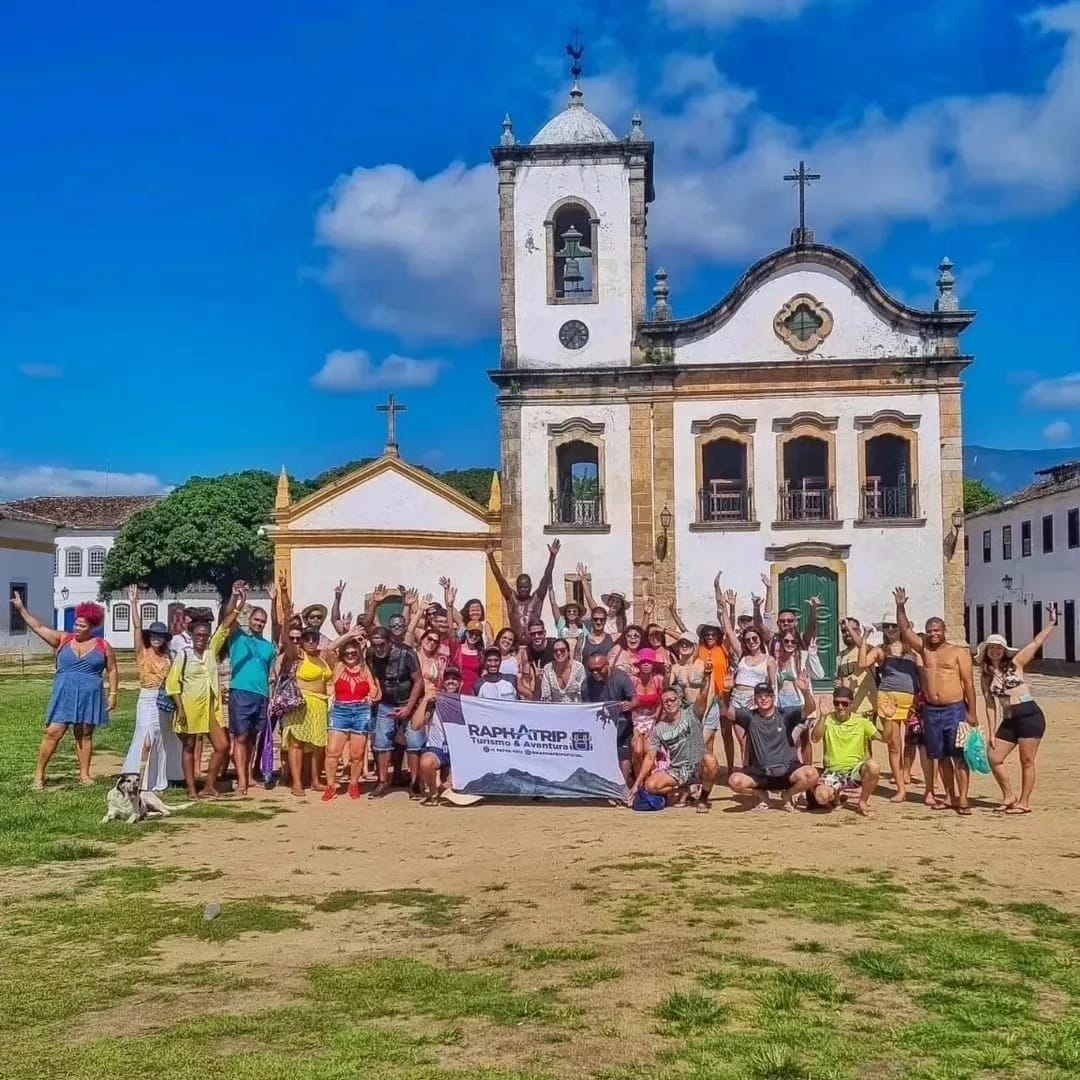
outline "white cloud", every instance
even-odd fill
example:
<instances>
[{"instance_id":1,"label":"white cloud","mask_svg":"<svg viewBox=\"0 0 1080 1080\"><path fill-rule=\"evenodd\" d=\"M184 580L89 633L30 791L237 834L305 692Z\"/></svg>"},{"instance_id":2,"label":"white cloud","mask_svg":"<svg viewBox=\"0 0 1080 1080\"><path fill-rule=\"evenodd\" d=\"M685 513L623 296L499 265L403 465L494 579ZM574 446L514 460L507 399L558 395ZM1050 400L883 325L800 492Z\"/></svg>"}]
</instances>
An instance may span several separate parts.
<instances>
[{"instance_id":1,"label":"white cloud","mask_svg":"<svg viewBox=\"0 0 1080 1080\"><path fill-rule=\"evenodd\" d=\"M1043 379L1030 386L1025 392L1022 400L1023 404L1032 408L1049 410L1060 409L1071 410L1080 408L1080 373L1073 373L1059 378Z\"/></svg>"},{"instance_id":2,"label":"white cloud","mask_svg":"<svg viewBox=\"0 0 1080 1080\"><path fill-rule=\"evenodd\" d=\"M654 89L641 103L647 135L656 143L656 201L650 210L651 259L672 271L676 309L680 274L708 262L746 263L785 243L796 220L796 195L785 191L780 178L802 159L825 177L808 198L808 222L824 242L869 244L900 222L948 223L999 220L1052 212L1080 194L1080 0L1072 1L1025 16L1019 27L1028 34L1053 35L1062 50L1043 87L1035 92L951 97L925 101L896 116L870 103L862 114L809 133L796 117L782 118L763 111L752 90L730 84L711 56L685 53L669 56ZM490 165L467 166L457 163L426 179L397 163L359 169L337 181L316 221L317 238L331 252L326 277L358 324L416 339L474 340L498 331L498 241L496 175ZM584 83L586 102L617 132L625 132L637 95L627 62L617 61ZM730 15L745 10L774 11L800 6L762 0L708 4L683 1L682 7ZM552 110L565 104L565 79L561 75ZM960 257L956 272L963 303L965 266ZM932 269L940 252L927 259Z\"/></svg>"},{"instance_id":3,"label":"white cloud","mask_svg":"<svg viewBox=\"0 0 1080 1080\"><path fill-rule=\"evenodd\" d=\"M18 370L24 377L34 379L60 379L63 375L63 369L58 365L34 363L24 363L19 365Z\"/></svg>"},{"instance_id":4,"label":"white cloud","mask_svg":"<svg viewBox=\"0 0 1080 1080\"><path fill-rule=\"evenodd\" d=\"M657 8L671 17L673 21L685 25L728 26L743 20L755 19L763 21L794 19L816 0L656 0Z\"/></svg>"},{"instance_id":5,"label":"white cloud","mask_svg":"<svg viewBox=\"0 0 1080 1080\"><path fill-rule=\"evenodd\" d=\"M1072 427L1067 421L1060 419L1050 423L1043 429L1042 436L1045 441L1052 444L1062 444L1066 443L1072 439Z\"/></svg>"},{"instance_id":6,"label":"white cloud","mask_svg":"<svg viewBox=\"0 0 1080 1080\"><path fill-rule=\"evenodd\" d=\"M99 470L88 470L39 465L22 468L0 466L0 500L12 500L36 496L123 495L139 495L164 493L172 489L156 475L147 473L128 473Z\"/></svg>"},{"instance_id":7,"label":"white cloud","mask_svg":"<svg viewBox=\"0 0 1080 1080\"><path fill-rule=\"evenodd\" d=\"M322 368L311 379L312 385L323 390L333 392L348 392L432 386L437 380L443 364L437 360L419 360L392 354L379 364L373 363L366 350L336 350L328 354Z\"/></svg>"}]
</instances>

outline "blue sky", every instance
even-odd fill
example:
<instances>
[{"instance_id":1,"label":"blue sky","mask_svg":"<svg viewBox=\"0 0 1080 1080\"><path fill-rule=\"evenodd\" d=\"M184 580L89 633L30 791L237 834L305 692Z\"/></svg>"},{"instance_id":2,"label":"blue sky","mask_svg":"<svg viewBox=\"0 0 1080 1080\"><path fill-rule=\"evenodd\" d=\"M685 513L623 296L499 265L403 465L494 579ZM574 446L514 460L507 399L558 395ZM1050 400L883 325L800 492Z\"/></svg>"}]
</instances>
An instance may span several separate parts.
<instances>
[{"instance_id":1,"label":"blue sky","mask_svg":"<svg viewBox=\"0 0 1080 1080\"><path fill-rule=\"evenodd\" d=\"M485 370L497 363L496 199L488 155L506 110L526 140L563 104L568 84L563 47L575 23L586 42L586 101L620 135L638 107L657 149L657 199L650 211L650 264L669 269L676 314L690 315L716 302L749 264L785 242L796 212L794 195L778 178L802 156L825 177L811 192L808 213L819 239L849 248L902 300L929 305L940 256L954 259L961 300L980 314L963 343L978 358L966 394L966 441L1009 448L1080 443L1080 365L1073 322L1080 267L1080 0L1042 6L998 0L914 0L902 5L859 0L584 0L563 9L532 0L470 7L431 0L191 3L154 10L126 0L16 6L0 40L1 143L0 368L8 438L0 444L0 498L46 493L151 491L197 474L282 465L303 476L382 449L386 426L373 407L392 389L410 406L399 431L406 457L439 468L497 464L497 408Z\"/></svg>"}]
</instances>

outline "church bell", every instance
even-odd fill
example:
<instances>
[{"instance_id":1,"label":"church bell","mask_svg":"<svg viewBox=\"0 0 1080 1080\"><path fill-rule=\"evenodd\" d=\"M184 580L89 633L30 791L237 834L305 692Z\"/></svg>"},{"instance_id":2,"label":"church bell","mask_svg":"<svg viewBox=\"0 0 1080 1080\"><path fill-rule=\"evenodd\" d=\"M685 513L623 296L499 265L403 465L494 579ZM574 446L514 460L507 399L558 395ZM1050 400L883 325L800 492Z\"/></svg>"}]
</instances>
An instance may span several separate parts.
<instances>
[{"instance_id":1,"label":"church bell","mask_svg":"<svg viewBox=\"0 0 1080 1080\"><path fill-rule=\"evenodd\" d=\"M557 253L557 257L563 260L562 277L564 290L573 291L578 288L584 279L579 260L591 256L591 250L581 244L582 234L572 225L561 235L564 243L563 249Z\"/></svg>"}]
</instances>

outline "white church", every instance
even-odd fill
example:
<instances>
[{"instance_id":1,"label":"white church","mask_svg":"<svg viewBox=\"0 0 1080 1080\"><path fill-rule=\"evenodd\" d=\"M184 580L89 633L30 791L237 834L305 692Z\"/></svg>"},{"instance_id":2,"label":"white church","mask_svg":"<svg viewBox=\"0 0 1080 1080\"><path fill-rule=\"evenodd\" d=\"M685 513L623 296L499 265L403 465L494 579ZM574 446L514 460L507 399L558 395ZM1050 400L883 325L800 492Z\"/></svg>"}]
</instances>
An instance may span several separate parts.
<instances>
[{"instance_id":1,"label":"white church","mask_svg":"<svg viewBox=\"0 0 1080 1080\"><path fill-rule=\"evenodd\" d=\"M718 569L747 602L768 575L780 606L800 607L817 594L828 611L826 669L834 648L838 615L878 621L898 583L908 586L914 616L944 615L958 641L963 635L962 372L973 360L961 351L960 336L976 315L959 307L949 260L942 261L934 310L915 310L889 295L866 267L845 251L819 244L802 220L787 246L763 255L709 311L676 319L663 270L656 269L650 297L647 234L655 149L637 115L622 138L588 109L576 78L566 107L527 142L518 142L508 117L492 156L497 170L501 285L501 356L492 373L501 417L501 469L488 507L478 507L397 456L393 438L384 459L295 504L283 483L272 529L278 570L290 575L298 602L326 602L338 577L415 585L438 596L437 578L447 572L459 586L459 600L478 595L495 614L501 607L483 550L492 541L508 578L524 570L539 578L553 537L563 542L555 577L557 598L580 594L574 566L588 564L596 593L616 588L633 597L632 615L652 596L660 614L673 602L689 627L713 614L712 581ZM801 164L794 178L802 185L810 175Z\"/></svg>"}]
</instances>

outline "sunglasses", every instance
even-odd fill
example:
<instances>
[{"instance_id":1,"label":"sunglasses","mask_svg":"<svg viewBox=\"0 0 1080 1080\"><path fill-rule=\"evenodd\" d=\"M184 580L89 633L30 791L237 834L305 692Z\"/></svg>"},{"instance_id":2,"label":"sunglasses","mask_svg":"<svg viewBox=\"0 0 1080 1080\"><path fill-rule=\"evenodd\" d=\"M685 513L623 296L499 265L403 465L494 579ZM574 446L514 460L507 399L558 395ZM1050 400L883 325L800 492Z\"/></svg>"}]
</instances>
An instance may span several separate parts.
<instances>
[{"instance_id":1,"label":"sunglasses","mask_svg":"<svg viewBox=\"0 0 1080 1080\"><path fill-rule=\"evenodd\" d=\"M553 655L558 656L564 656L569 655L569 650L564 648L562 649L553 649Z\"/></svg>"},{"instance_id":2,"label":"sunglasses","mask_svg":"<svg viewBox=\"0 0 1080 1080\"><path fill-rule=\"evenodd\" d=\"M289 635L289 641L293 643L298 643L302 640L300 635Z\"/></svg>"},{"instance_id":3,"label":"sunglasses","mask_svg":"<svg viewBox=\"0 0 1080 1080\"><path fill-rule=\"evenodd\" d=\"M882 623L882 630L893 630L898 629L898 623Z\"/></svg>"}]
</instances>

